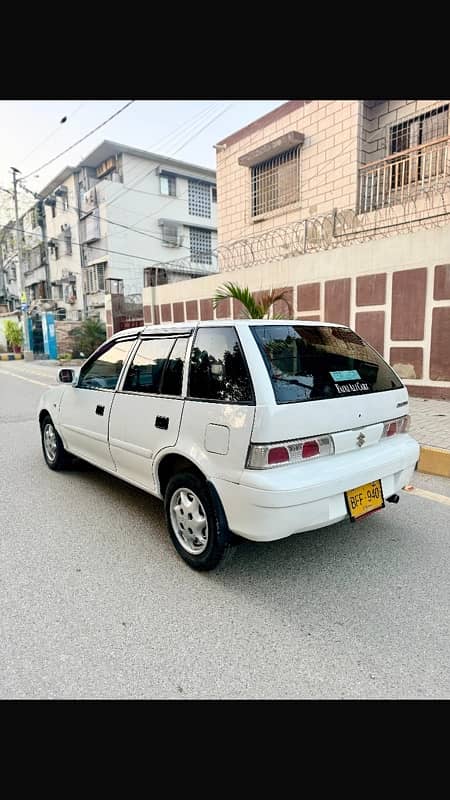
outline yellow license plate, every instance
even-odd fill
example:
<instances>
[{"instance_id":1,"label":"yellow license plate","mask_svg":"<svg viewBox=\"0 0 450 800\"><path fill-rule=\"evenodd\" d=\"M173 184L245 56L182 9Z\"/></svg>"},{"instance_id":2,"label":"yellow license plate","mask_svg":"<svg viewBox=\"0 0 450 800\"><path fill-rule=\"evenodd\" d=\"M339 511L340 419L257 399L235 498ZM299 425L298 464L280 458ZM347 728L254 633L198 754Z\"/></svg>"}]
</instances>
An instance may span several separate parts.
<instances>
[{"instance_id":1,"label":"yellow license plate","mask_svg":"<svg viewBox=\"0 0 450 800\"><path fill-rule=\"evenodd\" d=\"M348 511L352 521L365 515L384 507L384 499L380 480L376 480L346 492L345 494Z\"/></svg>"}]
</instances>

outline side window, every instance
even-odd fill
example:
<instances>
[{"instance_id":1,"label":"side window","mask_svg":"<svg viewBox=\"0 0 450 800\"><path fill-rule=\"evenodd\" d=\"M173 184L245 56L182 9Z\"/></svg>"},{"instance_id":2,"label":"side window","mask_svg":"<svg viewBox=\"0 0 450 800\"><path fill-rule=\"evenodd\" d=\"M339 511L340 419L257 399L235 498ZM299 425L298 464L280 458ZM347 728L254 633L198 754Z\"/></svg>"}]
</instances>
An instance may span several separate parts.
<instances>
[{"instance_id":1,"label":"side window","mask_svg":"<svg viewBox=\"0 0 450 800\"><path fill-rule=\"evenodd\" d=\"M176 341L173 347L163 375L161 386L161 394L180 396L182 391L183 370L188 339L182 338Z\"/></svg>"},{"instance_id":2,"label":"side window","mask_svg":"<svg viewBox=\"0 0 450 800\"><path fill-rule=\"evenodd\" d=\"M164 370L169 356L174 344L174 338L154 338L156 339L143 340L139 346L134 356L132 363L129 368L123 387L123 391L154 394L159 393Z\"/></svg>"},{"instance_id":3,"label":"side window","mask_svg":"<svg viewBox=\"0 0 450 800\"><path fill-rule=\"evenodd\" d=\"M253 403L253 393L250 379L235 330L232 326L223 328L199 328L191 353L189 383L189 397L194 398L234 403Z\"/></svg>"},{"instance_id":4,"label":"side window","mask_svg":"<svg viewBox=\"0 0 450 800\"><path fill-rule=\"evenodd\" d=\"M108 389L112 390L116 387L123 365L135 341L129 340L106 345L106 346L94 360L89 362L86 366L81 369L79 379L77 384L77 388L93 389Z\"/></svg>"}]
</instances>

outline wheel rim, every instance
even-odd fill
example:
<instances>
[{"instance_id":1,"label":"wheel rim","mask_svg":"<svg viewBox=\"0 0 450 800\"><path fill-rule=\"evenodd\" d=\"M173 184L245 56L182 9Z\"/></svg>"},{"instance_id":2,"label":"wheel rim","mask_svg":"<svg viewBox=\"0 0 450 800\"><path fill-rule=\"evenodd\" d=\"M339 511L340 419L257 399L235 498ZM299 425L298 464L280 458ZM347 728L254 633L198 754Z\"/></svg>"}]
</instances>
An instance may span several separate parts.
<instances>
[{"instance_id":1,"label":"wheel rim","mask_svg":"<svg viewBox=\"0 0 450 800\"><path fill-rule=\"evenodd\" d=\"M173 493L170 503L170 516L173 529L177 539L185 550L192 555L197 555L203 553L208 544L208 524L206 514L203 506L196 494L191 490L187 488L179 488Z\"/></svg>"},{"instance_id":2,"label":"wheel rim","mask_svg":"<svg viewBox=\"0 0 450 800\"><path fill-rule=\"evenodd\" d=\"M44 447L46 455L49 461L53 462L55 460L57 451L57 446L56 431L51 423L47 423L44 428Z\"/></svg>"}]
</instances>

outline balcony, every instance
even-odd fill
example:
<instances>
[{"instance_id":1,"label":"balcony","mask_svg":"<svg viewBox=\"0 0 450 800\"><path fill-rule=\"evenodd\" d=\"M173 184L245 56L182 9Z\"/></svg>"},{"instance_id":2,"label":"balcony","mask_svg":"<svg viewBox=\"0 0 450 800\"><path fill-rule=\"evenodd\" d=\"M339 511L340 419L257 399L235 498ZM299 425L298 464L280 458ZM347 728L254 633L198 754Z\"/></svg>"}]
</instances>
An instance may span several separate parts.
<instances>
[{"instance_id":1,"label":"balcony","mask_svg":"<svg viewBox=\"0 0 450 800\"><path fill-rule=\"evenodd\" d=\"M359 170L359 184L358 213L365 213L415 200L421 195L431 192L441 192L450 187L450 170L448 153L450 140L450 136L446 136L392 155L384 159L367 164Z\"/></svg>"}]
</instances>

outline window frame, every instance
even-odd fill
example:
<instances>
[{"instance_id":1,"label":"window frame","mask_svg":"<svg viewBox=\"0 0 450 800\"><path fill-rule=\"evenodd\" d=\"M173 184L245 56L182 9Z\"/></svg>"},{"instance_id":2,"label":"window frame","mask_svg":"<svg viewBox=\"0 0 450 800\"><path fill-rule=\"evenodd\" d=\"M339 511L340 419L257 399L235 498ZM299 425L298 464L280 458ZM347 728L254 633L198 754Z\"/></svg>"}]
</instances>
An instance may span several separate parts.
<instances>
[{"instance_id":1,"label":"window frame","mask_svg":"<svg viewBox=\"0 0 450 800\"><path fill-rule=\"evenodd\" d=\"M221 325L219 326L198 326L192 338L191 348L189 352L187 378L186 395L185 399L193 402L210 403L226 405L256 406L256 394L251 373L242 343L235 325ZM216 331L222 329L231 329L235 334L249 382L251 393L251 399L244 401L234 401L222 399L203 398L190 396L191 360L192 351L195 346L200 331Z\"/></svg>"},{"instance_id":2,"label":"window frame","mask_svg":"<svg viewBox=\"0 0 450 800\"><path fill-rule=\"evenodd\" d=\"M299 206L301 199L301 159L302 145L299 143L261 161L251 165L249 168L250 182L250 220L253 221L265 218L267 216L275 216L284 212L285 209L294 209ZM280 167L290 163L296 166L297 196L294 200L268 208L261 210L257 210L261 205L261 192L273 191L269 183L269 187L262 187L265 179L267 182L268 177L273 181L269 174L274 171L274 164L269 165L276 160L279 160L276 166L277 178L277 197L279 194L279 183ZM293 158L288 158L291 154Z\"/></svg>"},{"instance_id":3,"label":"window frame","mask_svg":"<svg viewBox=\"0 0 450 800\"><path fill-rule=\"evenodd\" d=\"M199 264L209 266L213 266L213 251L212 230L195 225L189 225L189 243L190 263ZM193 244L197 237L197 243L200 243L201 234L209 234L206 237L210 246L210 250L200 250L194 253Z\"/></svg>"},{"instance_id":4,"label":"window frame","mask_svg":"<svg viewBox=\"0 0 450 800\"><path fill-rule=\"evenodd\" d=\"M333 397L324 397L308 398L304 400L295 399L291 400L279 400L276 393L275 384L272 378L272 364L265 351L262 341L257 334L256 329L263 326L248 325L258 348L264 363L271 386L276 406L279 406L308 403L313 403L325 400L341 400L350 397L354 397L362 398L376 395L389 391L397 391L405 387L403 380L396 374L392 367L367 341L348 326L342 326L336 325L336 327L342 327L350 331L358 336L366 347L373 351L382 360L398 379L402 385L385 389L379 392L359 392L337 395ZM310 327L334 327L332 326L327 326L320 322L315 326ZM281 319L278 324L282 326L287 323ZM301 320L298 320L298 326L302 325Z\"/></svg>"},{"instance_id":5,"label":"window frame","mask_svg":"<svg viewBox=\"0 0 450 800\"><path fill-rule=\"evenodd\" d=\"M212 219L212 201L211 184L199 178L188 178L188 196L187 198L188 216L203 220ZM201 213L203 205L206 213ZM195 192L198 192L195 198Z\"/></svg>"},{"instance_id":6,"label":"window frame","mask_svg":"<svg viewBox=\"0 0 450 800\"><path fill-rule=\"evenodd\" d=\"M137 335L129 335L108 340L100 345L100 347L89 356L82 366L78 375L76 385L72 388L82 389L90 391L117 392L122 381L124 372L127 368L130 357L135 351L136 347L132 344L127 357L124 361L123 365L114 389L103 387L94 387L80 386L79 384L83 369L90 367L94 360L96 360L104 353L120 342L127 341L137 342Z\"/></svg>"},{"instance_id":7,"label":"window frame","mask_svg":"<svg viewBox=\"0 0 450 800\"><path fill-rule=\"evenodd\" d=\"M177 195L176 191L177 187L177 182L176 175L171 174L162 172L159 176L159 181L160 195L166 197L176 197ZM162 183L163 179L167 181L167 192L162 192ZM172 187L173 191L170 191Z\"/></svg>"},{"instance_id":8,"label":"window frame","mask_svg":"<svg viewBox=\"0 0 450 800\"><path fill-rule=\"evenodd\" d=\"M186 382L186 364L190 358L192 335L192 331L186 332L180 332L175 331L166 334L158 332L153 334L141 334L136 341L136 345L130 352L130 357L127 362L125 371L121 374L120 379L117 384L115 391L124 395L137 396L149 398L156 398L182 400L186 400L185 380ZM129 390L123 388L130 368L131 368L134 358L142 342L156 339L173 339L173 344L169 351L163 370L161 377L161 383L162 383L170 356L178 340L183 339L187 339L181 389L180 395L176 395L159 393L139 392Z\"/></svg>"}]
</instances>

